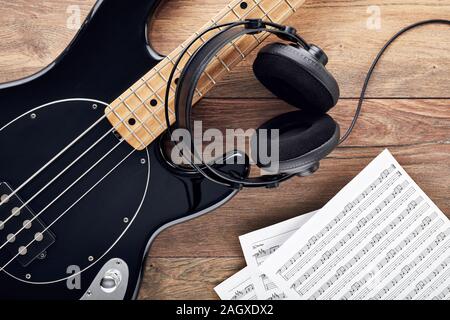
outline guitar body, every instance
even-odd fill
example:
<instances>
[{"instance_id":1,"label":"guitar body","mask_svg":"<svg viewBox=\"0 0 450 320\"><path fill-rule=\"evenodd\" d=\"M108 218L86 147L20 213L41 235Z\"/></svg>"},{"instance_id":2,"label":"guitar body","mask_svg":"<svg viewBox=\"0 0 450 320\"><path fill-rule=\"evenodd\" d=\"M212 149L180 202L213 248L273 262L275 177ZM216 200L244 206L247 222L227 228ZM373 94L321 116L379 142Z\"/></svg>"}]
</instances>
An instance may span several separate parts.
<instances>
[{"instance_id":1,"label":"guitar body","mask_svg":"<svg viewBox=\"0 0 450 320\"><path fill-rule=\"evenodd\" d=\"M195 173L170 165L162 155L158 139L144 151L136 151L109 131L113 128L107 120L102 121L22 188L23 183L103 116L105 107L101 101L110 103L159 62L163 58L152 49L147 40L146 24L159 4L159 0L138 0L132 1L100 0L71 44L52 65L37 74L22 80L0 85L0 196L11 194L13 190L19 189L0 209L0 299L131 299L136 297L144 260L154 237L166 227L211 211L231 198L236 192L212 183ZM224 165L218 169L246 177L249 169L247 165ZM93 145L79 161L74 161ZM23 250L30 241L35 242Z\"/></svg>"}]
</instances>

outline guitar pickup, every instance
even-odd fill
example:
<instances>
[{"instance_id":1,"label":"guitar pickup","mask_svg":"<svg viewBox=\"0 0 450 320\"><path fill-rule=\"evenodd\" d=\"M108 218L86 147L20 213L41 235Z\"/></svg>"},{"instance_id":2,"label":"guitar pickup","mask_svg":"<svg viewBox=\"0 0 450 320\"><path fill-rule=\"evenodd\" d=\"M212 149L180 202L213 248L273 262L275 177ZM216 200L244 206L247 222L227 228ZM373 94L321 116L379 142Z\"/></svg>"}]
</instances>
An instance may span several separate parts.
<instances>
[{"instance_id":1,"label":"guitar pickup","mask_svg":"<svg viewBox=\"0 0 450 320\"><path fill-rule=\"evenodd\" d=\"M24 203L17 194L12 195L8 200L8 196L13 193L13 189L5 182L0 182L0 195L3 204L0 207L0 243L7 243L5 249L9 250L12 258L20 263L24 267L26 267L48 249L55 241L55 236L46 226L33 212L30 207L24 205Z\"/></svg>"}]
</instances>

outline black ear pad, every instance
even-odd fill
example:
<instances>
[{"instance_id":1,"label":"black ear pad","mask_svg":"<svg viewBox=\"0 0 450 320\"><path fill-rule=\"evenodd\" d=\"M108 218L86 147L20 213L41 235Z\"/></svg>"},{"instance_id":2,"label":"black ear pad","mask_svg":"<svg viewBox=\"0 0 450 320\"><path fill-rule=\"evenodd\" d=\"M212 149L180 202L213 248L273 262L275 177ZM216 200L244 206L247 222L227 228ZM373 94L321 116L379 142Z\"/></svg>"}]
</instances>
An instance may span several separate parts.
<instances>
[{"instance_id":1,"label":"black ear pad","mask_svg":"<svg viewBox=\"0 0 450 320\"><path fill-rule=\"evenodd\" d=\"M252 150L252 158L260 168L267 168L274 164L262 163L257 151L267 142L266 149L270 157L272 141L275 137L270 130L273 129L279 129L279 172L286 173L300 173L304 170L309 169L316 164L330 153L338 146L340 135L340 129L338 124L328 115L311 114L301 111L296 111L284 114L270 120L262 125L257 131L251 142ZM266 129L267 135L264 135L262 129ZM268 135L268 139L261 139Z\"/></svg>"},{"instance_id":2,"label":"black ear pad","mask_svg":"<svg viewBox=\"0 0 450 320\"><path fill-rule=\"evenodd\" d=\"M323 64L318 61L311 53L304 49L281 43L273 43L261 49L253 65L253 69L256 77L264 86L279 98L298 108L311 113L325 113L335 106L339 98L340 93L338 84L332 75L328 71Z\"/></svg>"}]
</instances>

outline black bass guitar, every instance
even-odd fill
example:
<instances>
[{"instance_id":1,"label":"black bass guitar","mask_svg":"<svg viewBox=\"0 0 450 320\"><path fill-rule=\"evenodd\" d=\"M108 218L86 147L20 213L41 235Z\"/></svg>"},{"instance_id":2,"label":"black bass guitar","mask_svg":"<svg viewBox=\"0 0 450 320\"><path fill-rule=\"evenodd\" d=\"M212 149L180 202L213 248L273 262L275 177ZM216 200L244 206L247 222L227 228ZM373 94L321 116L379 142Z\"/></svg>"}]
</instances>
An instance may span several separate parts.
<instances>
[{"instance_id":1,"label":"black bass guitar","mask_svg":"<svg viewBox=\"0 0 450 320\"><path fill-rule=\"evenodd\" d=\"M47 68L27 78L0 85L0 299L131 299L137 296L144 259L153 239L167 227L213 210L234 196L235 191L210 182L191 170L173 165L164 152L162 140L165 130L163 100L168 75L182 46L166 57L156 53L148 41L146 27L160 1L156 0L99 0L69 47ZM278 23L289 17L303 1L297 0L254 0L249 2L233 1L207 25L247 18L269 18ZM198 89L197 101L210 89L220 75L232 67L261 42L262 36L250 36L230 46L209 68ZM249 170L248 164L218 165L219 170L245 177ZM237 151L223 157L243 157Z\"/></svg>"}]
</instances>

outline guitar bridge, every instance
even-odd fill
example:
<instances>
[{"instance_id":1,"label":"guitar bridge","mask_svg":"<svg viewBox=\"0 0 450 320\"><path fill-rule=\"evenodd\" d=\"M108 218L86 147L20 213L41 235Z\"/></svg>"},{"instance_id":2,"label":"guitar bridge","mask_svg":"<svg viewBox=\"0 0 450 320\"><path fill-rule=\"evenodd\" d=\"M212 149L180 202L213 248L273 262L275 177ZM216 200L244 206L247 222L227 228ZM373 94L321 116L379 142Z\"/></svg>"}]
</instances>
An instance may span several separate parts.
<instances>
[{"instance_id":1,"label":"guitar bridge","mask_svg":"<svg viewBox=\"0 0 450 320\"><path fill-rule=\"evenodd\" d=\"M7 242L5 247L10 253L12 258L20 263L25 268L48 249L55 241L55 237L52 232L48 229L39 217L36 217L32 210L28 206L24 206L24 203L17 194L13 195L8 199L9 195L13 194L13 189L5 182L0 182L0 189L1 204L0 209L0 243Z\"/></svg>"}]
</instances>

